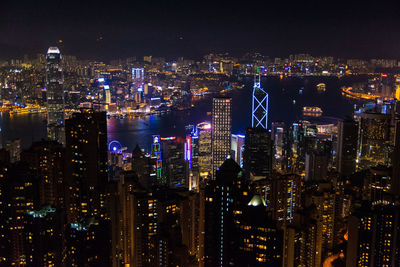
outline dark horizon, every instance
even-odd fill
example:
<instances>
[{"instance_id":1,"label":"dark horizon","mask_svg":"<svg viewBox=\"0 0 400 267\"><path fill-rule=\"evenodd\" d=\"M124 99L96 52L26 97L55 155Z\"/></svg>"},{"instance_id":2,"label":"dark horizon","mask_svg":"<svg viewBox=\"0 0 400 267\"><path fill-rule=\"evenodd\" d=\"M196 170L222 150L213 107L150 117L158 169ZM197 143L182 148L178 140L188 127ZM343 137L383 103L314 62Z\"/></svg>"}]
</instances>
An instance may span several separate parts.
<instances>
[{"instance_id":1,"label":"dark horizon","mask_svg":"<svg viewBox=\"0 0 400 267\"><path fill-rule=\"evenodd\" d=\"M297 53L307 53L317 56L332 56L342 58L389 58L400 59L400 37L398 30L400 23L398 4L383 4L379 5L336 2L332 7L318 2L300 3L267 3L259 1L226 1L193 3L180 1L162 1L158 0L142 2L106 1L65 1L59 0L34 2L23 0L14 3L9 2L2 4L4 12L0 19L0 58L4 59L17 58L27 54L45 53L48 46L59 45L58 40L64 41L61 48L64 54L75 55L83 59L97 59L106 61L133 56L154 55L152 56L198 58L208 53L228 52L236 56L248 52L257 52L272 57L283 57Z\"/></svg>"}]
</instances>

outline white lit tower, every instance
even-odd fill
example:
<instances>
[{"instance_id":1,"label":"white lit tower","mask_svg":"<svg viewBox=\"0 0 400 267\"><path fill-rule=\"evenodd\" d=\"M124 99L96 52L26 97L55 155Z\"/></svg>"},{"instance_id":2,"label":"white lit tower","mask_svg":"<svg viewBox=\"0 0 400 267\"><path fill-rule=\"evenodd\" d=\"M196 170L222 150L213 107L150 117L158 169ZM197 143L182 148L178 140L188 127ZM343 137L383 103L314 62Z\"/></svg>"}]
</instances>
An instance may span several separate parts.
<instances>
[{"instance_id":1,"label":"white lit tower","mask_svg":"<svg viewBox=\"0 0 400 267\"><path fill-rule=\"evenodd\" d=\"M255 78L254 86L253 86L252 109L252 128L258 128L260 127L266 129L268 128L268 112L269 96L268 94L261 86L259 70L257 67L257 74Z\"/></svg>"},{"instance_id":2,"label":"white lit tower","mask_svg":"<svg viewBox=\"0 0 400 267\"><path fill-rule=\"evenodd\" d=\"M64 118L64 98L63 81L62 58L60 51L57 47L50 47L47 52L46 59L46 96L47 118L47 134L49 139L58 141L63 144L65 143Z\"/></svg>"},{"instance_id":3,"label":"white lit tower","mask_svg":"<svg viewBox=\"0 0 400 267\"><path fill-rule=\"evenodd\" d=\"M143 98L144 77L144 68L132 68L132 94L133 94L136 101L138 102L142 102Z\"/></svg>"}]
</instances>

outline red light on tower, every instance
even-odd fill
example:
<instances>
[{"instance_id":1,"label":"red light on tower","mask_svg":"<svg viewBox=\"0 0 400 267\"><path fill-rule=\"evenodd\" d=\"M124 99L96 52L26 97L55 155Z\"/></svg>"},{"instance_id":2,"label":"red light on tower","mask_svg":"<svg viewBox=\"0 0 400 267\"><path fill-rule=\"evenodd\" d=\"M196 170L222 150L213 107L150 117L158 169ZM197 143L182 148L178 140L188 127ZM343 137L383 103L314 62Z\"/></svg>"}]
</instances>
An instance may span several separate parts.
<instances>
[{"instance_id":1,"label":"red light on tower","mask_svg":"<svg viewBox=\"0 0 400 267\"><path fill-rule=\"evenodd\" d=\"M400 100L400 89L396 89L394 96L397 100Z\"/></svg>"}]
</instances>

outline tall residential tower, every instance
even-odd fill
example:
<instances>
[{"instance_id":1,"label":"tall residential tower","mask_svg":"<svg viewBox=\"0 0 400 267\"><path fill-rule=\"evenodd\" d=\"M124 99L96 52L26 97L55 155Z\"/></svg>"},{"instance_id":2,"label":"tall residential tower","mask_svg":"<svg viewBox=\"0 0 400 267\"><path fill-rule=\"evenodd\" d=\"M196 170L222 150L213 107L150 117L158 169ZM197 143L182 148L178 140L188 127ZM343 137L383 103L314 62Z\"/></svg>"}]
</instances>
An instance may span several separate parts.
<instances>
[{"instance_id":1,"label":"tall residential tower","mask_svg":"<svg viewBox=\"0 0 400 267\"><path fill-rule=\"evenodd\" d=\"M105 207L105 191L108 180L107 151L107 121L105 112L97 112L91 109L81 109L80 113L73 113L71 117L66 120L66 156L67 166L66 166L68 190L70 191L67 197L69 200L68 216L70 221L75 222L85 216L98 217L103 218Z\"/></svg>"}]
</instances>

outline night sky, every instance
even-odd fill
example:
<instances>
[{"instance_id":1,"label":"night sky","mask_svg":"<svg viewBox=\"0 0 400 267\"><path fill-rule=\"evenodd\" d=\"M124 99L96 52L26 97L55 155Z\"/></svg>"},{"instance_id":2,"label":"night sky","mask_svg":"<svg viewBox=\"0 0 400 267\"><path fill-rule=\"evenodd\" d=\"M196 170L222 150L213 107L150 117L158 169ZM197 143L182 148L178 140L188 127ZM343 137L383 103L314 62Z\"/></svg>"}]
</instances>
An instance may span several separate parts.
<instances>
[{"instance_id":1,"label":"night sky","mask_svg":"<svg viewBox=\"0 0 400 267\"><path fill-rule=\"evenodd\" d=\"M389 4L381 1L354 3L339 1L298 1L294 3L289 1L208 1L151 0L129 1L82 0L78 1L58 0L46 1L24 0L14 1L0 1L0 58L21 57L25 54L44 53L49 45L57 45L58 40L63 40L62 50L64 54L72 54L83 58L107 60L132 56L150 55L171 58L182 55L186 57L197 58L209 52L228 52L234 55L240 55L245 52L259 52L272 57L285 57L292 53L310 53L314 55L354 58L400 58L400 4Z\"/></svg>"}]
</instances>

